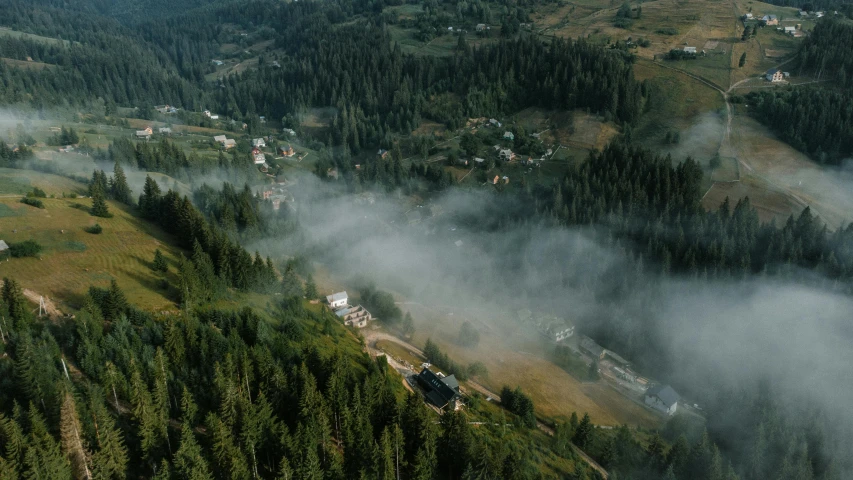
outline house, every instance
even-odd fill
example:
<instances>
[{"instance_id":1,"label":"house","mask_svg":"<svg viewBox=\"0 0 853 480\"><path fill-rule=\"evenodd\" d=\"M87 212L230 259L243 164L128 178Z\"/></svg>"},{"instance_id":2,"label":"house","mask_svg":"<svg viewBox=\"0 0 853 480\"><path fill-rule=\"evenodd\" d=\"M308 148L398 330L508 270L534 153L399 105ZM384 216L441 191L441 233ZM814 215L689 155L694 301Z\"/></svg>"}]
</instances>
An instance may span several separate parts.
<instances>
[{"instance_id":1,"label":"house","mask_svg":"<svg viewBox=\"0 0 853 480\"><path fill-rule=\"evenodd\" d=\"M825 12L821 11L819 11L815 13L815 16L818 18L822 18L825 14Z\"/></svg>"},{"instance_id":2,"label":"house","mask_svg":"<svg viewBox=\"0 0 853 480\"><path fill-rule=\"evenodd\" d=\"M693 54L695 55L697 52L697 47L695 47L685 46L683 49L684 53Z\"/></svg>"},{"instance_id":3,"label":"house","mask_svg":"<svg viewBox=\"0 0 853 480\"><path fill-rule=\"evenodd\" d=\"M515 157L515 154L509 149L500 149L499 152L499 158L508 162L512 161Z\"/></svg>"},{"instance_id":4,"label":"house","mask_svg":"<svg viewBox=\"0 0 853 480\"><path fill-rule=\"evenodd\" d=\"M782 82L784 78L784 73L777 69L771 69L766 72L765 77L768 81L776 83L777 82Z\"/></svg>"},{"instance_id":5,"label":"house","mask_svg":"<svg viewBox=\"0 0 853 480\"><path fill-rule=\"evenodd\" d=\"M481 164L485 162L485 159L478 157L473 158L474 162L479 163Z\"/></svg>"},{"instance_id":6,"label":"house","mask_svg":"<svg viewBox=\"0 0 853 480\"><path fill-rule=\"evenodd\" d=\"M783 77L787 79L788 78L790 77L790 73L788 72L783 72Z\"/></svg>"},{"instance_id":7,"label":"house","mask_svg":"<svg viewBox=\"0 0 853 480\"><path fill-rule=\"evenodd\" d=\"M208 110L204 110L203 115L206 117L211 117L211 112Z\"/></svg>"},{"instance_id":8,"label":"house","mask_svg":"<svg viewBox=\"0 0 853 480\"><path fill-rule=\"evenodd\" d=\"M670 386L656 385L649 388L645 395L645 404L650 407L660 411L669 415L673 415L676 411L677 407L677 403L680 397Z\"/></svg>"},{"instance_id":9,"label":"house","mask_svg":"<svg viewBox=\"0 0 853 480\"><path fill-rule=\"evenodd\" d=\"M136 131L136 138L148 140L154 132L150 126L145 129Z\"/></svg>"},{"instance_id":10,"label":"house","mask_svg":"<svg viewBox=\"0 0 853 480\"><path fill-rule=\"evenodd\" d=\"M482 32L486 30L487 28L487 26L485 24L481 23L476 25L476 31L478 32Z\"/></svg>"},{"instance_id":11,"label":"house","mask_svg":"<svg viewBox=\"0 0 853 480\"><path fill-rule=\"evenodd\" d=\"M211 63L216 66L222 66L223 64L224 63L220 60L213 59L215 60L211 60Z\"/></svg>"},{"instance_id":12,"label":"house","mask_svg":"<svg viewBox=\"0 0 853 480\"><path fill-rule=\"evenodd\" d=\"M281 68L281 66L278 61L273 61L272 63L272 67L275 68Z\"/></svg>"},{"instance_id":13,"label":"house","mask_svg":"<svg viewBox=\"0 0 853 480\"><path fill-rule=\"evenodd\" d=\"M279 146L277 150L280 155L287 157L291 157L295 155L295 151L290 144L285 147L286 146Z\"/></svg>"},{"instance_id":14,"label":"house","mask_svg":"<svg viewBox=\"0 0 853 480\"><path fill-rule=\"evenodd\" d=\"M220 143L224 143L226 140L226 136L224 135L218 135L213 137L214 141L215 142Z\"/></svg>"},{"instance_id":15,"label":"house","mask_svg":"<svg viewBox=\"0 0 853 480\"><path fill-rule=\"evenodd\" d=\"M288 134L292 136L295 136L296 134L295 130L287 128L283 128L282 131L284 133Z\"/></svg>"},{"instance_id":16,"label":"house","mask_svg":"<svg viewBox=\"0 0 853 480\"><path fill-rule=\"evenodd\" d=\"M760 19L767 25L769 26L773 26L778 25L779 21L776 15L766 15Z\"/></svg>"},{"instance_id":17,"label":"house","mask_svg":"<svg viewBox=\"0 0 853 480\"><path fill-rule=\"evenodd\" d=\"M58 151L61 153L70 153L74 151L74 149L72 145L67 145L67 146L59 148Z\"/></svg>"},{"instance_id":18,"label":"house","mask_svg":"<svg viewBox=\"0 0 853 480\"><path fill-rule=\"evenodd\" d=\"M236 146L236 140L232 139L226 139L223 143L223 148L228 149L232 148Z\"/></svg>"},{"instance_id":19,"label":"house","mask_svg":"<svg viewBox=\"0 0 853 480\"><path fill-rule=\"evenodd\" d=\"M503 175L502 180L504 184L508 184L509 182L509 178L508 176L504 176Z\"/></svg>"},{"instance_id":20,"label":"house","mask_svg":"<svg viewBox=\"0 0 853 480\"><path fill-rule=\"evenodd\" d=\"M255 165L265 164L265 157L263 153L259 149L255 148L252 151L252 155L254 163Z\"/></svg>"},{"instance_id":21,"label":"house","mask_svg":"<svg viewBox=\"0 0 853 480\"><path fill-rule=\"evenodd\" d=\"M217 115L210 115L209 119L210 118L212 120L218 120L219 118L219 116Z\"/></svg>"},{"instance_id":22,"label":"house","mask_svg":"<svg viewBox=\"0 0 853 480\"><path fill-rule=\"evenodd\" d=\"M798 15L801 17L808 17L808 12L802 10L798 12Z\"/></svg>"},{"instance_id":23,"label":"house","mask_svg":"<svg viewBox=\"0 0 853 480\"><path fill-rule=\"evenodd\" d=\"M177 108L173 107L169 105L161 105L159 106L155 106L155 110L162 114L172 114L177 113Z\"/></svg>"},{"instance_id":24,"label":"house","mask_svg":"<svg viewBox=\"0 0 853 480\"><path fill-rule=\"evenodd\" d=\"M252 140L252 146L257 148L261 148L266 146L266 144L263 138L257 138Z\"/></svg>"},{"instance_id":25,"label":"house","mask_svg":"<svg viewBox=\"0 0 853 480\"><path fill-rule=\"evenodd\" d=\"M497 185L498 181L499 181L500 177L496 175L492 180L492 184L495 185Z\"/></svg>"},{"instance_id":26,"label":"house","mask_svg":"<svg viewBox=\"0 0 853 480\"><path fill-rule=\"evenodd\" d=\"M514 135L512 132L508 131L506 131L503 136L504 139L512 141L514 140Z\"/></svg>"},{"instance_id":27,"label":"house","mask_svg":"<svg viewBox=\"0 0 853 480\"><path fill-rule=\"evenodd\" d=\"M796 32L796 27L792 26L785 26L784 29L785 34L787 34L794 35Z\"/></svg>"},{"instance_id":28,"label":"house","mask_svg":"<svg viewBox=\"0 0 853 480\"><path fill-rule=\"evenodd\" d=\"M385 159L389 156L389 152L387 150L383 149L379 149L378 152L378 156L383 159Z\"/></svg>"},{"instance_id":29,"label":"house","mask_svg":"<svg viewBox=\"0 0 853 480\"><path fill-rule=\"evenodd\" d=\"M283 146L279 146L278 149L279 154L286 157L291 157L295 155L295 151L290 144L287 147Z\"/></svg>"},{"instance_id":30,"label":"house","mask_svg":"<svg viewBox=\"0 0 853 480\"><path fill-rule=\"evenodd\" d=\"M580 345L581 349L587 353L594 358L601 360L605 357L606 350L589 337L585 336L581 336L581 340Z\"/></svg>"},{"instance_id":31,"label":"house","mask_svg":"<svg viewBox=\"0 0 853 480\"><path fill-rule=\"evenodd\" d=\"M328 303L331 308L336 310L348 305L348 296L345 290L331 295L326 297Z\"/></svg>"},{"instance_id":32,"label":"house","mask_svg":"<svg viewBox=\"0 0 853 480\"><path fill-rule=\"evenodd\" d=\"M458 158L456 161L456 164L466 166L468 166L470 160L462 158Z\"/></svg>"},{"instance_id":33,"label":"house","mask_svg":"<svg viewBox=\"0 0 853 480\"><path fill-rule=\"evenodd\" d=\"M554 319L550 321L543 321L539 327L540 333L551 341L559 342L568 338L574 334L574 326L569 324L566 322L559 319Z\"/></svg>"},{"instance_id":34,"label":"house","mask_svg":"<svg viewBox=\"0 0 853 480\"><path fill-rule=\"evenodd\" d=\"M172 129L168 127L161 127L158 129L158 133L162 135L171 135L172 133Z\"/></svg>"},{"instance_id":35,"label":"house","mask_svg":"<svg viewBox=\"0 0 853 480\"><path fill-rule=\"evenodd\" d=\"M457 401L460 397L459 385L454 375L440 377L428 368L424 368L417 377L417 383L424 391L427 400L438 408L443 408L450 404L454 404L454 408Z\"/></svg>"},{"instance_id":36,"label":"house","mask_svg":"<svg viewBox=\"0 0 853 480\"><path fill-rule=\"evenodd\" d=\"M335 311L335 314L342 319L345 325L357 328L363 328L367 326L367 323L373 319L371 313L360 305L356 307L346 307Z\"/></svg>"},{"instance_id":37,"label":"house","mask_svg":"<svg viewBox=\"0 0 853 480\"><path fill-rule=\"evenodd\" d=\"M489 119L489 123L499 128L502 126L501 122L500 122L495 119Z\"/></svg>"},{"instance_id":38,"label":"house","mask_svg":"<svg viewBox=\"0 0 853 480\"><path fill-rule=\"evenodd\" d=\"M745 20L752 20L753 18L753 14L751 13L745 13L742 18Z\"/></svg>"},{"instance_id":39,"label":"house","mask_svg":"<svg viewBox=\"0 0 853 480\"><path fill-rule=\"evenodd\" d=\"M8 244L3 240L0 240L0 256L6 255L5 254L1 253L7 251L9 248Z\"/></svg>"},{"instance_id":40,"label":"house","mask_svg":"<svg viewBox=\"0 0 853 480\"><path fill-rule=\"evenodd\" d=\"M266 123L266 119L265 116L259 116L259 120L261 124L265 124Z\"/></svg>"}]
</instances>

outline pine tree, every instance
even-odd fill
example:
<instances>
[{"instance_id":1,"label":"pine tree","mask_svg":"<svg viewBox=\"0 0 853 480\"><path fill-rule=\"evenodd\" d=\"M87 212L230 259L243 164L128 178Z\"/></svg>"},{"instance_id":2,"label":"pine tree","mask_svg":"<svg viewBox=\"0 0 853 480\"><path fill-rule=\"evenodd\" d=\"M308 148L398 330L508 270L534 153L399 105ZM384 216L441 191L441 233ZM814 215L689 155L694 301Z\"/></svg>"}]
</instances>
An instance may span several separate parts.
<instances>
[{"instance_id":1,"label":"pine tree","mask_svg":"<svg viewBox=\"0 0 853 480\"><path fill-rule=\"evenodd\" d=\"M62 404L60 412L60 429L61 443L63 452L70 462L76 478L83 478L89 480L92 478L90 465L91 460L90 455L84 439L81 424L78 415L75 401L70 391L66 391L63 396Z\"/></svg>"},{"instance_id":2,"label":"pine tree","mask_svg":"<svg viewBox=\"0 0 853 480\"><path fill-rule=\"evenodd\" d=\"M98 449L92 456L92 474L95 479L125 479L128 460L128 454L121 431L116 427L115 422L105 407L99 393L98 395L92 395L90 402L90 410L93 422L96 427L96 438Z\"/></svg>"},{"instance_id":3,"label":"pine tree","mask_svg":"<svg viewBox=\"0 0 853 480\"><path fill-rule=\"evenodd\" d=\"M152 270L164 273L168 272L168 265L166 260L161 251L158 248L155 252L155 255L152 264Z\"/></svg>"},{"instance_id":4,"label":"pine tree","mask_svg":"<svg viewBox=\"0 0 853 480\"><path fill-rule=\"evenodd\" d=\"M203 456L202 451L196 440L193 432L189 424L184 423L182 430L180 447L175 454L175 469L184 478L191 480L212 480L213 478L208 465Z\"/></svg>"},{"instance_id":5,"label":"pine tree","mask_svg":"<svg viewBox=\"0 0 853 480\"><path fill-rule=\"evenodd\" d=\"M127 205L132 205L133 201L132 192L127 183L127 179L121 166L117 161L114 165L114 175L110 183L110 191L113 199Z\"/></svg>"},{"instance_id":6,"label":"pine tree","mask_svg":"<svg viewBox=\"0 0 853 480\"><path fill-rule=\"evenodd\" d=\"M138 204L143 217L150 219L157 219L160 212L161 192L159 185L150 176L146 176L143 192L140 196Z\"/></svg>"},{"instance_id":7,"label":"pine tree","mask_svg":"<svg viewBox=\"0 0 853 480\"><path fill-rule=\"evenodd\" d=\"M92 206L90 210L91 215L104 218L108 218L112 216L109 212L107 203L104 198L104 192L98 184L96 184L92 190Z\"/></svg>"},{"instance_id":8,"label":"pine tree","mask_svg":"<svg viewBox=\"0 0 853 480\"><path fill-rule=\"evenodd\" d=\"M592 424L588 413L585 413L575 432L573 439L573 442L581 448L586 448L592 441L594 433Z\"/></svg>"},{"instance_id":9,"label":"pine tree","mask_svg":"<svg viewBox=\"0 0 853 480\"><path fill-rule=\"evenodd\" d=\"M739 67L744 67L746 62L746 52L744 52L741 56L739 60Z\"/></svg>"}]
</instances>

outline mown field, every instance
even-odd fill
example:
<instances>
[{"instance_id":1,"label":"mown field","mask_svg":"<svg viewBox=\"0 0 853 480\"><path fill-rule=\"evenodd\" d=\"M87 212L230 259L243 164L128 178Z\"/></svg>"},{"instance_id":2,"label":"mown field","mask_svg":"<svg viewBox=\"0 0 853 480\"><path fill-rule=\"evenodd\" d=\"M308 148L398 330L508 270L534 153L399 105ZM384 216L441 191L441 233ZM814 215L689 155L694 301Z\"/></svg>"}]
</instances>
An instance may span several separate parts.
<instances>
[{"instance_id":1,"label":"mown field","mask_svg":"<svg viewBox=\"0 0 853 480\"><path fill-rule=\"evenodd\" d=\"M128 211L112 202L108 202L114 218L95 218L87 212L92 200L85 198L42 198L46 209L40 209L19 203L19 197L8 194L20 192L24 179L53 195L60 195L64 192L83 191L85 186L62 177L37 172L0 170L0 229L0 238L8 243L35 240L45 248L38 258L13 258L0 264L1 275L15 278L21 285L53 300L62 311L78 308L89 286L108 286L112 279L117 280L131 302L143 308L154 310L175 310L173 293L158 287L159 276L148 268L157 248L166 255L170 265L169 279L173 284L179 250L171 246L173 240L160 229L131 215ZM104 227L101 234L89 234L83 229L96 223Z\"/></svg>"}]
</instances>

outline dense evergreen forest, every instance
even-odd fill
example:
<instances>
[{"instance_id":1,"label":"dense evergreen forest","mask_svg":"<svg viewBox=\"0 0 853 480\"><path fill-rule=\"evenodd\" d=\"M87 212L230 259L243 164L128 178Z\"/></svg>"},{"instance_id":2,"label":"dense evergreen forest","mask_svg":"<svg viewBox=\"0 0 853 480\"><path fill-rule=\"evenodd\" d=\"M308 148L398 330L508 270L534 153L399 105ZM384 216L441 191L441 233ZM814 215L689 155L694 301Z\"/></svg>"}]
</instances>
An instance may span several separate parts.
<instances>
[{"instance_id":1,"label":"dense evergreen forest","mask_svg":"<svg viewBox=\"0 0 853 480\"><path fill-rule=\"evenodd\" d=\"M750 113L773 130L794 147L806 153L820 163L836 165L853 155L853 77L853 50L849 49L853 41L853 24L850 20L828 17L819 21L810 35L805 38L798 51L799 68L801 73L811 75L825 82L821 86L805 87L793 87L782 90L752 92L746 98L751 107Z\"/></svg>"},{"instance_id":2,"label":"dense evergreen forest","mask_svg":"<svg viewBox=\"0 0 853 480\"><path fill-rule=\"evenodd\" d=\"M525 429L473 428L463 412L451 412L438 419L417 395L404 396L399 382L383 361L368 358L331 314L305 309L301 300L285 299L268 318L249 309L230 311L206 307L171 316L155 317L128 304L117 284L106 290L92 288L77 318L56 324L34 320L16 281L6 278L2 291L3 335L0 349L0 478L96 478L215 479L224 478L329 479L459 478L481 475L491 478L522 479L539 478L538 462L557 461L550 442L532 440ZM562 455L579 478L596 478L569 450Z\"/></svg>"}]
</instances>

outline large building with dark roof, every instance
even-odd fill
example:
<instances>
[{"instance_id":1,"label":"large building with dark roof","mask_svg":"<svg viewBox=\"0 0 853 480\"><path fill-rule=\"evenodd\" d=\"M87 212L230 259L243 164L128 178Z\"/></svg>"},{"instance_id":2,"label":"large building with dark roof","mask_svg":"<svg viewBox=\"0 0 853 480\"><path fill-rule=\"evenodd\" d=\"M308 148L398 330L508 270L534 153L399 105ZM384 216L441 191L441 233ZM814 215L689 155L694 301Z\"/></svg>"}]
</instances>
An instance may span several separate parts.
<instances>
[{"instance_id":1,"label":"large building with dark roof","mask_svg":"<svg viewBox=\"0 0 853 480\"><path fill-rule=\"evenodd\" d=\"M460 396L459 385L454 375L444 377L440 377L427 368L424 368L417 377L417 384L424 390L426 398L428 401L439 408L443 408L449 404L454 403Z\"/></svg>"},{"instance_id":2,"label":"large building with dark roof","mask_svg":"<svg viewBox=\"0 0 853 480\"><path fill-rule=\"evenodd\" d=\"M645 395L645 404L653 408L669 415L673 415L676 411L677 403L680 398L678 394L669 385L656 385L649 388Z\"/></svg>"}]
</instances>

